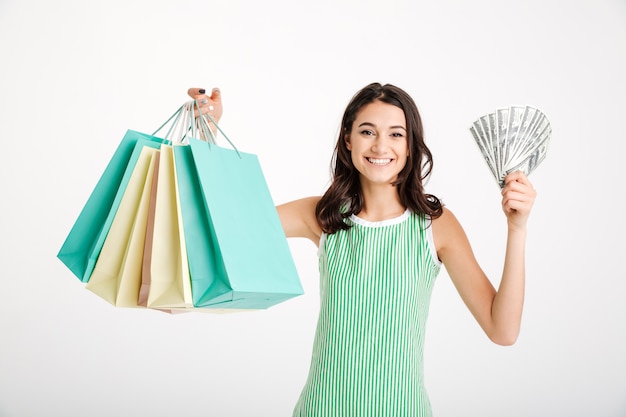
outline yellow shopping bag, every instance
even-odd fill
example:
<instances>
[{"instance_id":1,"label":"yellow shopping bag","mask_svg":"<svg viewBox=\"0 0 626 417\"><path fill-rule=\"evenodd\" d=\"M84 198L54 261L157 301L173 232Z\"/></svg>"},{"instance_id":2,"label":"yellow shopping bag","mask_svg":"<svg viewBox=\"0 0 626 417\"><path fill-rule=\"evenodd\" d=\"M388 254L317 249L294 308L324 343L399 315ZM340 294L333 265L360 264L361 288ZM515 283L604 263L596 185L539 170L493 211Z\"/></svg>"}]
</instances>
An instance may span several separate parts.
<instances>
[{"instance_id":1,"label":"yellow shopping bag","mask_svg":"<svg viewBox=\"0 0 626 417\"><path fill-rule=\"evenodd\" d=\"M90 279L85 287L95 293L113 305L121 307L137 307L138 294L141 283L142 262L148 212L151 194L152 182L156 160L159 156L159 150L146 146L142 149L108 233Z\"/></svg>"},{"instance_id":2,"label":"yellow shopping bag","mask_svg":"<svg viewBox=\"0 0 626 417\"><path fill-rule=\"evenodd\" d=\"M147 307L150 284L150 270L152 255L155 210L156 206L156 198L158 183L158 179L159 163L160 157L158 156L154 158L155 164L151 187L151 192L147 217L146 232L145 236L142 263L142 268L141 283L139 291L138 302L139 306Z\"/></svg>"},{"instance_id":3,"label":"yellow shopping bag","mask_svg":"<svg viewBox=\"0 0 626 417\"><path fill-rule=\"evenodd\" d=\"M158 172L157 190L154 211L154 222L153 229L147 231L151 236L151 251L149 255L149 267L144 267L144 274L149 272L149 277L144 277L144 281L149 281L147 308L166 309L193 308L191 286L185 241L182 224L182 218L178 193L173 147L169 145L162 145L160 150Z\"/></svg>"}]
</instances>

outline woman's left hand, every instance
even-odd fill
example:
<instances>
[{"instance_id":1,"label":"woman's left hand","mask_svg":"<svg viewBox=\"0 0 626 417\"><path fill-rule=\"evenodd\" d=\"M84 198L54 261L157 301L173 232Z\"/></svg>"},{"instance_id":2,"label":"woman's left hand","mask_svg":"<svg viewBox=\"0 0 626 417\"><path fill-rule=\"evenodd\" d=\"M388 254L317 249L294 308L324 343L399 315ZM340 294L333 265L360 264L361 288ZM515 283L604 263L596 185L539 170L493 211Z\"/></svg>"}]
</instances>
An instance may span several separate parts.
<instances>
[{"instance_id":1,"label":"woman's left hand","mask_svg":"<svg viewBox=\"0 0 626 417\"><path fill-rule=\"evenodd\" d=\"M536 192L527 177L523 172L518 171L508 174L505 178L505 185L501 192L502 196L502 208L507 218L509 228L521 229L525 229L528 218L536 196Z\"/></svg>"}]
</instances>

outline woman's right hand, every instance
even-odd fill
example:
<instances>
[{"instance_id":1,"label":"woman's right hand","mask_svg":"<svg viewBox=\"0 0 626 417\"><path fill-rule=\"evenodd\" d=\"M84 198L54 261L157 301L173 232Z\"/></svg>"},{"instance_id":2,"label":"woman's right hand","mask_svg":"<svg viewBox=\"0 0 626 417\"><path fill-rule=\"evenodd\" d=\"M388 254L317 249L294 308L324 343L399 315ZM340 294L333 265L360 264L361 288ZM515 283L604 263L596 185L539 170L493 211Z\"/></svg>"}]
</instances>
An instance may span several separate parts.
<instances>
[{"instance_id":1,"label":"woman's right hand","mask_svg":"<svg viewBox=\"0 0 626 417\"><path fill-rule=\"evenodd\" d=\"M188 94L192 99L197 100L201 114L208 114L217 123L221 118L223 111L220 88L213 88L210 96L206 94L206 90L201 88L188 88ZM198 116L197 111L195 111L196 118Z\"/></svg>"}]
</instances>

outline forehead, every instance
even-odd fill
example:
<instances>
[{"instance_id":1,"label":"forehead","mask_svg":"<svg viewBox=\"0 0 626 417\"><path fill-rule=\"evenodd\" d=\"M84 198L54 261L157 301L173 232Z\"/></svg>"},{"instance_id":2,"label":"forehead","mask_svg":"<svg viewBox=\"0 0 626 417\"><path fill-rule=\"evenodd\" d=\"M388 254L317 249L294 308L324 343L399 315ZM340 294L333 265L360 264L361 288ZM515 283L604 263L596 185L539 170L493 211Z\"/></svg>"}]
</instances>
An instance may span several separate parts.
<instances>
[{"instance_id":1,"label":"forehead","mask_svg":"<svg viewBox=\"0 0 626 417\"><path fill-rule=\"evenodd\" d=\"M397 125L406 126L406 121L404 111L400 108L394 105L382 102L377 100L362 107L358 112L355 119L356 125L366 122L375 124L376 125Z\"/></svg>"}]
</instances>

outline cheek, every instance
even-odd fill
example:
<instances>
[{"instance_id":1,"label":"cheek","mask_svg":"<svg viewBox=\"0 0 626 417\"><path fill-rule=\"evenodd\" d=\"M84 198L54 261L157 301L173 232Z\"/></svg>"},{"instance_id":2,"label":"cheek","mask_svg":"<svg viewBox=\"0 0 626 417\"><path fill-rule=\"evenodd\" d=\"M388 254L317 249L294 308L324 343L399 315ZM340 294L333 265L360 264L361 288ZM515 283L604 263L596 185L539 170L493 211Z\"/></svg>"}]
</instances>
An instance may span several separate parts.
<instances>
[{"instance_id":1,"label":"cheek","mask_svg":"<svg viewBox=\"0 0 626 417\"><path fill-rule=\"evenodd\" d=\"M402 145L397 147L396 151L397 155L402 156L400 157L408 158L409 153L409 149L407 145L405 144Z\"/></svg>"},{"instance_id":2,"label":"cheek","mask_svg":"<svg viewBox=\"0 0 626 417\"><path fill-rule=\"evenodd\" d=\"M404 158L403 156L401 163L402 169L403 169L407 166L408 162L408 158L405 156Z\"/></svg>"},{"instance_id":3,"label":"cheek","mask_svg":"<svg viewBox=\"0 0 626 417\"><path fill-rule=\"evenodd\" d=\"M402 153L400 153L402 161L402 164L403 168L408 164L410 163L409 154L409 150L405 148L405 149L402 150Z\"/></svg>"},{"instance_id":4,"label":"cheek","mask_svg":"<svg viewBox=\"0 0 626 417\"><path fill-rule=\"evenodd\" d=\"M351 153L350 156L349 155L353 167L357 167L359 163L359 161L358 157L355 153Z\"/></svg>"}]
</instances>

